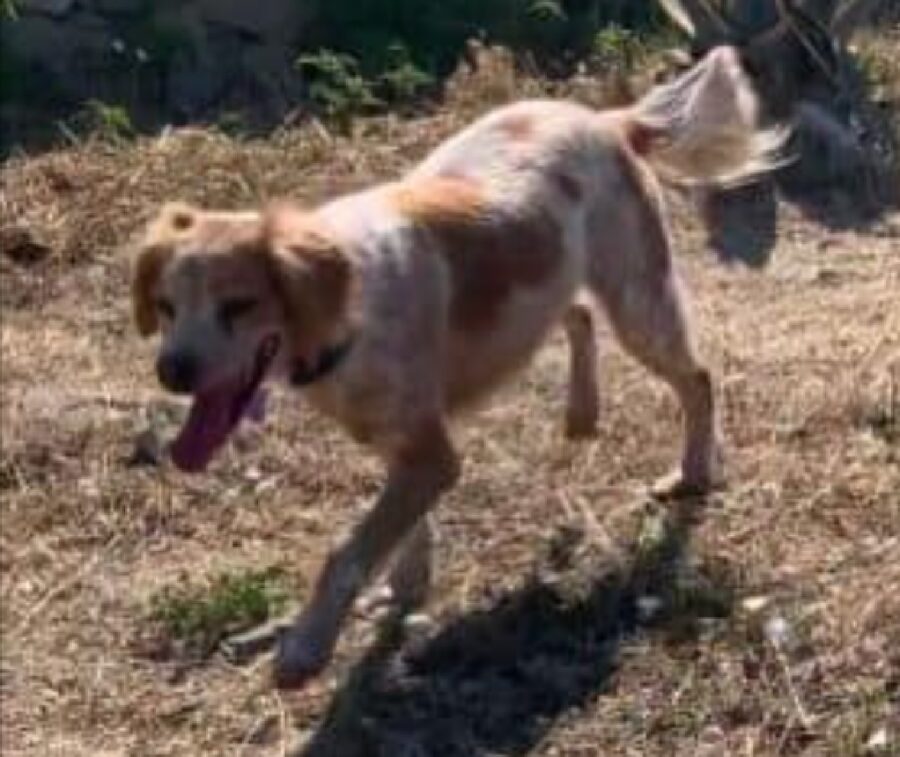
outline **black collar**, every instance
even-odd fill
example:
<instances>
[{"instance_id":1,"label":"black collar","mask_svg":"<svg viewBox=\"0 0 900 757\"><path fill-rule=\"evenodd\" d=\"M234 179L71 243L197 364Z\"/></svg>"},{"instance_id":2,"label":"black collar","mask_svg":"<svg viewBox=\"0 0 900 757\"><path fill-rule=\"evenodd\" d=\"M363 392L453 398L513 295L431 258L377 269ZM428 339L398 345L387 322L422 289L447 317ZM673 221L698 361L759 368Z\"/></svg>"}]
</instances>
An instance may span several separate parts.
<instances>
[{"instance_id":1,"label":"black collar","mask_svg":"<svg viewBox=\"0 0 900 757\"><path fill-rule=\"evenodd\" d=\"M310 365L300 359L295 360L292 366L289 379L292 386L299 387L306 386L319 380L337 368L346 357L354 343L354 337L350 336L338 344L327 346L320 351L315 361Z\"/></svg>"}]
</instances>

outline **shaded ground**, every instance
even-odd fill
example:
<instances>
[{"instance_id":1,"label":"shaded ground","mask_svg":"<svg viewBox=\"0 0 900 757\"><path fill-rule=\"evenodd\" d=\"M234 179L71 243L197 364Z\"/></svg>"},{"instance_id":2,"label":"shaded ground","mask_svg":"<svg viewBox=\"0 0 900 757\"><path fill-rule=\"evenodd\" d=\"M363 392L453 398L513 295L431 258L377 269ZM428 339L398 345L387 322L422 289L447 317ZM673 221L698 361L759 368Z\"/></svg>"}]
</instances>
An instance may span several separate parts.
<instances>
[{"instance_id":1,"label":"shaded ground","mask_svg":"<svg viewBox=\"0 0 900 757\"><path fill-rule=\"evenodd\" d=\"M887 215L861 230L827 230L781 205L777 241L764 269L722 265L706 252L690 206L673 202L680 266L693 299L699 343L717 375L732 485L701 508L669 511L648 501L645 485L672 463L678 447L678 419L670 395L602 336L603 422L597 441L568 445L560 435L565 357L558 335L531 369L457 433L466 463L464 479L438 510L440 572L428 623L408 632L354 618L328 674L298 695L280 697L269 688L267 660L237 668L218 654L198 662L148 646L148 600L160 590L229 570L281 567L298 599L304 598L329 543L354 520L379 486L378 467L331 426L280 394L265 432L248 430L204 477L190 478L164 467L130 465L136 433L182 411L154 385L151 344L139 343L129 322L122 243L159 200L176 196L230 207L289 192L311 200L397 172L458 124L460 115L406 123L372 122L353 141L291 131L259 144L186 131L121 149L98 144L5 166L2 211L6 220L2 264L2 431L0 559L3 636L0 682L3 754L16 755L596 755L860 755L897 749L900 724L900 215Z\"/></svg>"}]
</instances>

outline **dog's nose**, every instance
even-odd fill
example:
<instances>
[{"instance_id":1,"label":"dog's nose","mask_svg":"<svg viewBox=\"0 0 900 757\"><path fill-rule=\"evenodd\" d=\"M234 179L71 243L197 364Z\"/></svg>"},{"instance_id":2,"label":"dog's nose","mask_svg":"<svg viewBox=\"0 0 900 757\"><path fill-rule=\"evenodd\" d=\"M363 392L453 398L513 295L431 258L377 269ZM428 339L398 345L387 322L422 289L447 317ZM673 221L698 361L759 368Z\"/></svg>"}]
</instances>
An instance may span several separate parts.
<instances>
[{"instance_id":1,"label":"dog's nose","mask_svg":"<svg viewBox=\"0 0 900 757\"><path fill-rule=\"evenodd\" d=\"M157 373L161 384L169 390L176 393L191 393L195 387L198 373L197 361L189 354L173 351L161 353L157 361Z\"/></svg>"}]
</instances>

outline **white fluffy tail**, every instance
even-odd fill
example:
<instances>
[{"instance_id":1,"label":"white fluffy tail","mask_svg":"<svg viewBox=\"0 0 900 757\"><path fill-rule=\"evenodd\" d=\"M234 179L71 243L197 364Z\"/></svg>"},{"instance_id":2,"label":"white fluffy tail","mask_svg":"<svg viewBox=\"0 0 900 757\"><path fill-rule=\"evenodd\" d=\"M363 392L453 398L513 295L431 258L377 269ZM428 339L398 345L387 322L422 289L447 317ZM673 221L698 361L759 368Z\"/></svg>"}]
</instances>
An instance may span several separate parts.
<instances>
[{"instance_id":1,"label":"white fluffy tail","mask_svg":"<svg viewBox=\"0 0 900 757\"><path fill-rule=\"evenodd\" d=\"M743 183L789 162L784 149L791 130L787 127L759 128L759 102L735 48L724 46L713 49L696 65L672 82L655 88L627 111L627 123L630 141L634 149L652 165L662 178L681 184L706 184L731 185Z\"/></svg>"}]
</instances>

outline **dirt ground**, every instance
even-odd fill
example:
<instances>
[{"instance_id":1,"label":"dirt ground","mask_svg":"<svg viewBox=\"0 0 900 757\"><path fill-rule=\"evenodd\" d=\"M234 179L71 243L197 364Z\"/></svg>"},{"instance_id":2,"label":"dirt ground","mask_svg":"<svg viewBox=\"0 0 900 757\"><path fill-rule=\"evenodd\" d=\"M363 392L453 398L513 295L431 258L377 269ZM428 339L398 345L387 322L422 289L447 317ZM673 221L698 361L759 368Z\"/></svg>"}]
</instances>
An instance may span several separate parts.
<instances>
[{"instance_id":1,"label":"dirt ground","mask_svg":"<svg viewBox=\"0 0 900 757\"><path fill-rule=\"evenodd\" d=\"M2 265L2 417L0 597L3 616L0 723L3 755L439 755L858 755L900 753L900 213L887 213L859 228L830 228L781 203L776 240L763 265L724 264L706 249L693 204L672 198L679 267L691 296L699 345L715 373L728 455L729 487L706 501L663 507L647 497L647 485L674 463L680 422L671 396L602 334L602 424L596 441L568 444L561 433L566 358L558 333L531 368L456 432L465 467L462 483L439 507L439 574L427 616L404 626L354 616L328 673L298 695L278 695L269 685L267 657L238 666L218 651L198 656L157 638L147 610L161 591L255 569L278 568L297 603L303 600L328 545L356 519L381 482L377 464L288 392L280 393L264 430L247 429L202 477L134 460L135 440L152 425L167 434L182 408L154 383L153 344L139 341L130 323L124 242L161 200L176 197L230 207L285 193L313 200L399 172L459 121L446 114L407 123L380 121L348 140L290 130L265 142L238 142L207 132L183 131L129 145L91 143L29 159L13 159L3 169L4 253Z\"/></svg>"}]
</instances>

